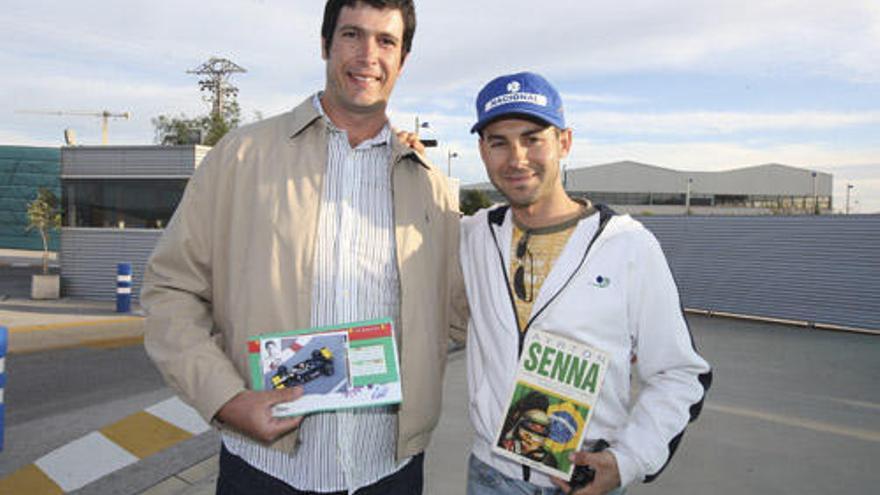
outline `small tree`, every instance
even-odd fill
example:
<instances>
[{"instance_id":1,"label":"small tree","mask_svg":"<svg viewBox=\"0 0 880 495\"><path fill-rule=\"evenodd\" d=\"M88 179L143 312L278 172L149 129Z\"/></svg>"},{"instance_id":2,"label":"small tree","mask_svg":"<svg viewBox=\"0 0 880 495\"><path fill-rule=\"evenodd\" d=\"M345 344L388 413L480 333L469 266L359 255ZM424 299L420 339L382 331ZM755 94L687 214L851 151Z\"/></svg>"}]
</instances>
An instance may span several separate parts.
<instances>
[{"instance_id":1,"label":"small tree","mask_svg":"<svg viewBox=\"0 0 880 495\"><path fill-rule=\"evenodd\" d=\"M460 209L463 214L469 216L471 215L480 209L493 205L486 191L470 189L462 192L460 203Z\"/></svg>"},{"instance_id":2,"label":"small tree","mask_svg":"<svg viewBox=\"0 0 880 495\"><path fill-rule=\"evenodd\" d=\"M197 116L191 118L182 113L177 116L160 115L151 120L155 130L155 139L157 143L164 145L181 145L198 144L213 146L229 131L238 127L241 122L240 107L236 100L231 100L224 108L223 115L216 114Z\"/></svg>"},{"instance_id":3,"label":"small tree","mask_svg":"<svg viewBox=\"0 0 880 495\"><path fill-rule=\"evenodd\" d=\"M48 238L50 230L58 230L61 226L61 214L57 197L49 188L41 187L38 192L37 197L27 205L27 212L28 222L27 231L37 230L41 237L43 245L43 275L48 274L49 247Z\"/></svg>"}]
</instances>

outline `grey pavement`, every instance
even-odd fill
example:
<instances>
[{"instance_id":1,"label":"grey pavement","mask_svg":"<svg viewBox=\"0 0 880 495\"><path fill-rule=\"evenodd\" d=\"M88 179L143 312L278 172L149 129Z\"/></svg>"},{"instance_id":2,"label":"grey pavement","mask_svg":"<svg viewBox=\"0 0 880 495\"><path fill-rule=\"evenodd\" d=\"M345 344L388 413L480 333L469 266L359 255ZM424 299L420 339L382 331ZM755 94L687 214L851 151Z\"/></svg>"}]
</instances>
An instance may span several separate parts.
<instances>
[{"instance_id":1,"label":"grey pavement","mask_svg":"<svg viewBox=\"0 0 880 495\"><path fill-rule=\"evenodd\" d=\"M656 482L631 486L629 493L667 495L714 493L723 495L745 493L802 494L847 493L876 493L880 484L880 473L875 467L880 451L880 389L873 384L880 372L880 343L875 336L841 332L810 330L798 327L689 315L697 346L715 367L715 382L705 404L701 418L689 428L673 460ZM464 494L467 459L472 433L467 414L467 392L463 350L451 354L447 367L442 416L426 455L426 495ZM205 495L214 493L217 467L215 451L191 463L194 467L166 478L144 492L157 495Z\"/></svg>"},{"instance_id":2,"label":"grey pavement","mask_svg":"<svg viewBox=\"0 0 880 495\"><path fill-rule=\"evenodd\" d=\"M467 416L467 401L462 399L468 395L464 369L464 350L459 350L450 355L444 390L444 401L441 419L426 453L425 474L425 495L463 494L466 476L467 454L470 448L472 432ZM201 454L195 454L196 462L185 466L140 493L144 495L214 495L217 473L217 452L220 440L214 432L192 440ZM108 493L133 476L137 466L116 473L77 492L78 495ZM175 458L174 453L164 453L153 457ZM154 459L153 464L161 464L162 460ZM193 445L180 447L192 449ZM141 472L146 470L140 465Z\"/></svg>"},{"instance_id":3,"label":"grey pavement","mask_svg":"<svg viewBox=\"0 0 880 495\"><path fill-rule=\"evenodd\" d=\"M457 350L450 354L445 378L443 407L440 421L434 433L425 458L425 495L463 494L466 479L467 455L469 451L473 432L467 414L467 387L465 371L465 350ZM202 450L197 462L164 479L141 493L145 495L214 495L218 466L216 452L219 448L219 439L212 433L193 440L202 444ZM113 480L102 480L76 493L107 493L106 489L114 486ZM128 475L124 470L112 475L127 479ZM205 451L211 454L205 458Z\"/></svg>"}]
</instances>

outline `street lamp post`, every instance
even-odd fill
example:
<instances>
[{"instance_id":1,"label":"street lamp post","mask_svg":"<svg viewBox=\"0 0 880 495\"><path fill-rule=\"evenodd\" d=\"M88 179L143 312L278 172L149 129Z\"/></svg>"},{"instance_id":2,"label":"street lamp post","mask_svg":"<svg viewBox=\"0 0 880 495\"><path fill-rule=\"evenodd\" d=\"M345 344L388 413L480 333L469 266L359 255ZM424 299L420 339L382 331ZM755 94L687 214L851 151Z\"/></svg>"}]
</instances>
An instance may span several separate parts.
<instances>
[{"instance_id":1,"label":"street lamp post","mask_svg":"<svg viewBox=\"0 0 880 495\"><path fill-rule=\"evenodd\" d=\"M848 183L846 187L846 201L845 214L848 215L850 214L850 192L853 188L854 186L853 185Z\"/></svg>"},{"instance_id":2,"label":"street lamp post","mask_svg":"<svg viewBox=\"0 0 880 495\"><path fill-rule=\"evenodd\" d=\"M421 129L432 129L428 121L420 122L419 117L415 116L414 134L421 142L426 148L431 147L437 147L437 139L421 139L419 134Z\"/></svg>"},{"instance_id":3,"label":"street lamp post","mask_svg":"<svg viewBox=\"0 0 880 495\"><path fill-rule=\"evenodd\" d=\"M816 170L811 172L812 177L813 193L813 211L814 215L818 215L819 213L818 195L817 182L817 174Z\"/></svg>"},{"instance_id":4,"label":"street lamp post","mask_svg":"<svg viewBox=\"0 0 880 495\"><path fill-rule=\"evenodd\" d=\"M691 210L690 206L691 202L691 189L693 181L693 178L687 178L687 185L685 202L686 210L686 215L691 215Z\"/></svg>"},{"instance_id":5,"label":"street lamp post","mask_svg":"<svg viewBox=\"0 0 880 495\"><path fill-rule=\"evenodd\" d=\"M459 157L458 153L449 149L447 155L447 175L448 177L452 177L451 171L451 167L452 159Z\"/></svg>"},{"instance_id":6,"label":"street lamp post","mask_svg":"<svg viewBox=\"0 0 880 495\"><path fill-rule=\"evenodd\" d=\"M415 115L415 119L414 132L418 138L421 129L431 129L431 126L429 122L425 121L420 121L419 117Z\"/></svg>"}]
</instances>

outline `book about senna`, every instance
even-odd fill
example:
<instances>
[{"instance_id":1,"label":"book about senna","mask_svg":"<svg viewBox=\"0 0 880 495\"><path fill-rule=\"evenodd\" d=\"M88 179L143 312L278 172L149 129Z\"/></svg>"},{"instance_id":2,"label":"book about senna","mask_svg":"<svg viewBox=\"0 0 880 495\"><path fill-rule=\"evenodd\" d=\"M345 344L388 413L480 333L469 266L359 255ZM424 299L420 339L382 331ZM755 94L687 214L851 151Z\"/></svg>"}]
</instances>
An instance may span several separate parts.
<instances>
[{"instance_id":1,"label":"book about senna","mask_svg":"<svg viewBox=\"0 0 880 495\"><path fill-rule=\"evenodd\" d=\"M299 399L274 406L273 415L277 417L296 416L315 412L396 404L402 402L402 390L399 372L399 362L392 319L386 318L338 325L278 332L259 335L248 341L248 355L252 390L284 389L302 385L304 393Z\"/></svg>"},{"instance_id":2,"label":"book about senna","mask_svg":"<svg viewBox=\"0 0 880 495\"><path fill-rule=\"evenodd\" d=\"M493 452L544 473L568 480L575 467L568 457L580 447L585 436L591 415L596 404L609 361L607 354L588 345L545 331L534 329L526 337L504 419L497 434Z\"/></svg>"}]
</instances>

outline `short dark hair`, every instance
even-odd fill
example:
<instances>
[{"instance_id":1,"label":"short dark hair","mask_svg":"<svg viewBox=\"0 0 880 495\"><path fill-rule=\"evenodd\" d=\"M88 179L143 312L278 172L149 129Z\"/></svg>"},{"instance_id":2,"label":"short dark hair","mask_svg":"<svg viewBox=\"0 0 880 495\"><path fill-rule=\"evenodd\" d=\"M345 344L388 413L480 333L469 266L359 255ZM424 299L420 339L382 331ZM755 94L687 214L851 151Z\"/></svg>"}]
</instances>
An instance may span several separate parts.
<instances>
[{"instance_id":1,"label":"short dark hair","mask_svg":"<svg viewBox=\"0 0 880 495\"><path fill-rule=\"evenodd\" d=\"M507 114L501 116L486 123L476 132L481 140L484 138L483 132L489 125L500 120L509 119L520 119L529 121L537 125L542 126L542 130L548 127L552 127L557 138L563 130L539 118L526 114Z\"/></svg>"},{"instance_id":2,"label":"short dark hair","mask_svg":"<svg viewBox=\"0 0 880 495\"><path fill-rule=\"evenodd\" d=\"M340 12L343 7L355 8L358 3L363 3L377 9L395 9L400 10L404 22L402 59L410 53L416 26L416 16L413 0L328 0L325 7L321 33L324 40L324 50L329 52Z\"/></svg>"}]
</instances>

